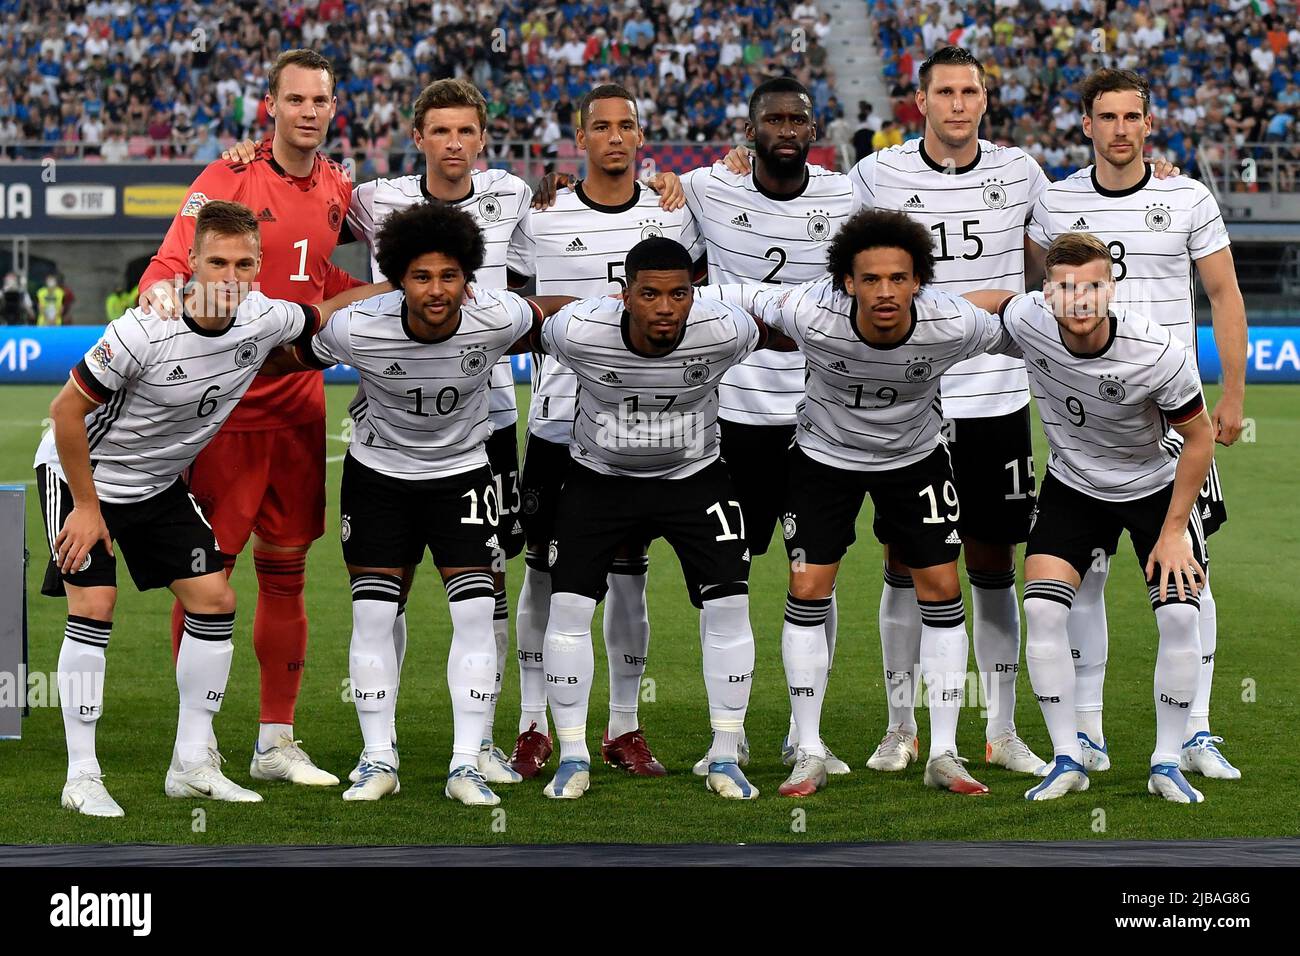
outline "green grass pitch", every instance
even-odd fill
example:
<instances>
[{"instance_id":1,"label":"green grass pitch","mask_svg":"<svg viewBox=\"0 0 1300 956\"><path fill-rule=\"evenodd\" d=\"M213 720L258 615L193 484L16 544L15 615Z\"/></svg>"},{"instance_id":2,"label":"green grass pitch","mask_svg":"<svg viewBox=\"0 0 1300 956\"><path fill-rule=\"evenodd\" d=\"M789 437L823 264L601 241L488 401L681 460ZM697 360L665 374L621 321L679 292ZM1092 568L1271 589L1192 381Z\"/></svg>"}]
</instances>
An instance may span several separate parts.
<instances>
[{"instance_id":1,"label":"green grass pitch","mask_svg":"<svg viewBox=\"0 0 1300 956\"><path fill-rule=\"evenodd\" d=\"M97 739L107 784L128 815L122 820L95 821L58 808L65 758L60 711L50 706L33 708L20 741L0 741L0 843L147 842L169 844L475 844L578 842L726 843L925 840L1180 839L1295 835L1300 829L1291 734L1297 723L1300 659L1294 646L1300 599L1292 574L1300 551L1294 477L1300 469L1300 386L1261 386L1247 394L1254 439L1219 453L1231 520L1211 542L1220 631L1212 719L1229 756L1244 771L1241 782L1199 781L1208 803L1191 807L1163 803L1145 794L1147 760L1153 743L1152 675L1157 634L1133 555L1124 543L1108 589L1111 635L1106 721L1114 769L1095 776L1090 792L1042 806L1021 799L1031 779L983 765L983 722L975 705L962 712L959 743L992 795L974 800L923 788L920 765L887 776L863 768L886 723L876 617L880 583L880 549L870 532L870 505L865 508L839 583L840 637L823 726L827 743L855 768L812 799L796 802L776 796L786 772L776 755L788 715L779 648L786 571L779 543L754 564L751 583L757 666L747 728L755 753L748 774L763 794L755 803L734 803L711 796L689 770L709 741L695 612L687 600L676 560L661 541L652 550L649 602L653 636L641 713L649 739L671 774L662 780L633 779L596 764L589 796L576 802L546 800L539 780L500 789L504 814L452 805L442 795L451 735L445 676L449 624L444 595L430 566L422 569L410 606L410 642L399 708L403 788L399 795L374 804L344 804L340 788L319 790L260 783L261 805L232 805L170 800L161 791L177 718L168 633L169 594L137 594L123 575L107 672L107 700ZM330 440L328 532L311 553L307 583L312 642L296 720L298 733L316 762L342 777L355 761L360 739L354 708L343 693L350 628L349 593L338 542L337 498L344 444ZM30 671L49 676L56 664L66 606L37 594L41 568L48 557L30 465L54 386L0 387L0 483L28 481ZM217 728L231 777L244 784L257 721L257 670L250 640L256 581L245 559L234 573L240 604L233 672ZM1018 721L1022 734L1041 755L1051 749L1022 667ZM518 712L517 671L510 666L497 719L497 741L509 752ZM589 732L595 753L608 698L600 636ZM351 387L329 389L329 432L339 433ZM518 559L509 568L512 611L523 567ZM1039 478L1046 451L1036 433Z\"/></svg>"}]
</instances>

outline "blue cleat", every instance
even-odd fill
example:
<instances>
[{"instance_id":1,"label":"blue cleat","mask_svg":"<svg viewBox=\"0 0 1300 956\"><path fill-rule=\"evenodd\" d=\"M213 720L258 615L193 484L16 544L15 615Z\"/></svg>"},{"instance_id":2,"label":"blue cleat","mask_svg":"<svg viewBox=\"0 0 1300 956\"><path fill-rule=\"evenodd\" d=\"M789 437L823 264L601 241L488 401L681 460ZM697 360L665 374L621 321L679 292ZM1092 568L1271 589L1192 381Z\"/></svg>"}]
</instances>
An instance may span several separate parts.
<instances>
[{"instance_id":1,"label":"blue cleat","mask_svg":"<svg viewBox=\"0 0 1300 956\"><path fill-rule=\"evenodd\" d=\"M475 767L461 766L449 773L444 792L446 797L467 806L497 806L501 800L489 787L484 777Z\"/></svg>"},{"instance_id":2,"label":"blue cleat","mask_svg":"<svg viewBox=\"0 0 1300 956\"><path fill-rule=\"evenodd\" d=\"M1108 745L1104 742L1100 745L1091 740L1085 733L1078 731L1077 735L1083 752L1083 765L1087 771L1091 772L1095 771L1099 772L1110 770L1110 761L1108 753Z\"/></svg>"},{"instance_id":3,"label":"blue cleat","mask_svg":"<svg viewBox=\"0 0 1300 956\"><path fill-rule=\"evenodd\" d=\"M706 781L707 789L726 799L749 800L757 798L759 794L758 789L750 784L735 761L726 760L709 763Z\"/></svg>"},{"instance_id":4,"label":"blue cleat","mask_svg":"<svg viewBox=\"0 0 1300 956\"><path fill-rule=\"evenodd\" d=\"M543 792L545 796L556 799L579 799L590 787L590 764L588 760L568 759L561 761L554 777L544 788Z\"/></svg>"},{"instance_id":5,"label":"blue cleat","mask_svg":"<svg viewBox=\"0 0 1300 956\"><path fill-rule=\"evenodd\" d=\"M1055 800L1069 793L1086 791L1090 785L1086 768L1080 763L1065 755L1057 755L1047 774L1042 781L1025 792L1025 799L1033 801Z\"/></svg>"},{"instance_id":6,"label":"blue cleat","mask_svg":"<svg viewBox=\"0 0 1300 956\"><path fill-rule=\"evenodd\" d=\"M1148 792L1175 803L1204 803L1204 796L1187 782L1176 762L1166 762L1152 766L1148 784Z\"/></svg>"},{"instance_id":7,"label":"blue cleat","mask_svg":"<svg viewBox=\"0 0 1300 956\"><path fill-rule=\"evenodd\" d=\"M1228 761L1215 745L1224 739L1212 735L1207 731L1199 731L1189 740L1183 744L1180 756L1180 769L1185 772L1190 771L1211 778L1233 780L1240 779L1242 773Z\"/></svg>"}]
</instances>

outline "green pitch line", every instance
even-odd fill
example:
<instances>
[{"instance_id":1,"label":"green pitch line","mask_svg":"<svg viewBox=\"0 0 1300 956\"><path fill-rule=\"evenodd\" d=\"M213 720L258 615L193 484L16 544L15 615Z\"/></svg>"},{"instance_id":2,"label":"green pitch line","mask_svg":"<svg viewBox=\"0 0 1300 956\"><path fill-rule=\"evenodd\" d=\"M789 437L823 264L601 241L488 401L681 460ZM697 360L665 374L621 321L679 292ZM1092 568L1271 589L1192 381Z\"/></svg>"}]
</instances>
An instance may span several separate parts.
<instances>
[{"instance_id":1,"label":"green pitch line","mask_svg":"<svg viewBox=\"0 0 1300 956\"><path fill-rule=\"evenodd\" d=\"M591 793L579 802L549 801L540 794L544 779L501 789L499 812L454 806L441 795L450 748L450 708L444 685L450 626L443 594L431 567L422 568L410 606L410 640L399 707L402 792L377 804L343 804L341 787L324 791L253 782L266 803L240 806L169 800L161 792L177 719L168 630L169 595L121 590L107 672L107 696L98 747L108 787L127 812L124 820L95 821L58 808L65 767L61 714L53 707L34 708L21 741L0 741L0 843L145 842L212 845L242 843L769 842L773 841L1179 839L1294 835L1300 828L1290 731L1297 723L1300 656L1293 651L1300 599L1290 567L1300 550L1294 476L1300 469L1300 386L1258 386L1247 395L1254 440L1219 453L1231 521L1211 542L1220 631L1212 720L1226 752L1244 774L1240 782L1194 780L1209 802L1193 807L1169 805L1145 795L1146 771L1155 731L1151 684L1157 634L1136 564L1124 544L1108 588L1111 635L1106 721L1114 769L1096 776L1087 794L1031 807L1021 798L1031 779L983 765L983 722L974 706L962 713L960 747L992 794L976 800L925 789L918 764L895 776L862 769L886 721L876 616L880 585L880 551L871 534L869 505L859 520L858 544L846 561L839 586L840 636L823 725L826 742L855 769L806 802L779 798L775 790L787 772L776 755L788 716L779 648L786 573L779 543L752 567L752 616L759 649L748 728L755 755L748 774L763 794L755 803L735 804L710 795L688 769L708 746L707 712L700 668L697 623L671 552L660 543L652 550L649 595L652 641L641 715L649 740L671 773L665 780L635 780L596 765ZM355 710L342 693L351 623L348 588L337 536L340 462L330 463L327 533L311 552L308 576L311 641L296 729L314 760L343 777L361 748ZM257 717L257 670L250 640L256 581L245 559L233 578L240 600L235 659L225 705L216 722L230 777L246 786ZM54 387L0 387L0 478L25 482ZM35 494L28 495L31 668L39 676L55 670L65 608L36 592L47 553ZM1045 757L1051 749L1023 667L1017 720L1022 735ZM497 742L510 751L518 712L517 671L510 667L497 717ZM597 679L591 706L590 743L595 754L608 700L597 613ZM339 435L351 388L329 388L328 432ZM512 611L523 569L517 560L510 567ZM1047 456L1038 435L1036 460L1040 477Z\"/></svg>"}]
</instances>

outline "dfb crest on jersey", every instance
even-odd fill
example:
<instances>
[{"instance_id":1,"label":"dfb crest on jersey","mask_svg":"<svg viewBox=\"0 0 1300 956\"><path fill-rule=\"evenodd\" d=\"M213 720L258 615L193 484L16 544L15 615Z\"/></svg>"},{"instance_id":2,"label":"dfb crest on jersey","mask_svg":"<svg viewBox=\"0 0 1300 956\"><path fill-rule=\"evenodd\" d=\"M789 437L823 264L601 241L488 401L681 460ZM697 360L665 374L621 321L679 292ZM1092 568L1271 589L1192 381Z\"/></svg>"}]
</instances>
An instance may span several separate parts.
<instances>
[{"instance_id":1,"label":"dfb crest on jersey","mask_svg":"<svg viewBox=\"0 0 1300 956\"><path fill-rule=\"evenodd\" d=\"M462 359L461 368L463 373L467 375L476 375L482 372L487 365L487 357L484 351L476 349L466 354Z\"/></svg>"},{"instance_id":2,"label":"dfb crest on jersey","mask_svg":"<svg viewBox=\"0 0 1300 956\"><path fill-rule=\"evenodd\" d=\"M234 359L236 365L242 368L248 367L252 365L257 361L259 354L259 349L256 341L251 339L240 343L235 350Z\"/></svg>"},{"instance_id":3,"label":"dfb crest on jersey","mask_svg":"<svg viewBox=\"0 0 1300 956\"><path fill-rule=\"evenodd\" d=\"M1005 190L1001 183L993 182L985 186L982 196L985 203L989 208L1000 209L1006 206L1007 198Z\"/></svg>"},{"instance_id":4,"label":"dfb crest on jersey","mask_svg":"<svg viewBox=\"0 0 1300 956\"><path fill-rule=\"evenodd\" d=\"M686 384L691 385L698 385L702 384L708 380L710 371L707 363L701 362L696 362L689 365L685 368L683 377Z\"/></svg>"},{"instance_id":5,"label":"dfb crest on jersey","mask_svg":"<svg viewBox=\"0 0 1300 956\"><path fill-rule=\"evenodd\" d=\"M824 240L830 233L830 222L827 216L821 213L817 213L809 218L807 226L807 231L810 238L816 241Z\"/></svg>"},{"instance_id":6,"label":"dfb crest on jersey","mask_svg":"<svg viewBox=\"0 0 1300 956\"><path fill-rule=\"evenodd\" d=\"M528 515L532 515L537 513L539 506L539 499L536 492L530 490L523 493L521 503L521 509L523 514Z\"/></svg>"},{"instance_id":7,"label":"dfb crest on jersey","mask_svg":"<svg viewBox=\"0 0 1300 956\"><path fill-rule=\"evenodd\" d=\"M910 382L922 382L928 380L931 374L931 366L929 362L921 361L919 362L909 363L905 371L905 378Z\"/></svg>"},{"instance_id":8,"label":"dfb crest on jersey","mask_svg":"<svg viewBox=\"0 0 1300 956\"><path fill-rule=\"evenodd\" d=\"M797 528L795 515L791 513L786 513L782 519L782 528L783 538L788 541L794 537Z\"/></svg>"},{"instance_id":9,"label":"dfb crest on jersey","mask_svg":"<svg viewBox=\"0 0 1300 956\"><path fill-rule=\"evenodd\" d=\"M327 220L331 232L338 232L342 222L343 215L341 207L337 202L331 201L327 213Z\"/></svg>"},{"instance_id":10,"label":"dfb crest on jersey","mask_svg":"<svg viewBox=\"0 0 1300 956\"><path fill-rule=\"evenodd\" d=\"M1171 214L1168 208L1157 205L1149 208L1145 216L1145 223L1149 230L1162 232L1169 229L1171 224Z\"/></svg>"},{"instance_id":11,"label":"dfb crest on jersey","mask_svg":"<svg viewBox=\"0 0 1300 956\"><path fill-rule=\"evenodd\" d=\"M340 531L341 541L346 542L350 539L351 533L350 515L341 515Z\"/></svg>"},{"instance_id":12,"label":"dfb crest on jersey","mask_svg":"<svg viewBox=\"0 0 1300 956\"><path fill-rule=\"evenodd\" d=\"M643 240L653 237L658 237L664 235L661 228L656 222L649 222L642 227L639 237Z\"/></svg>"},{"instance_id":13,"label":"dfb crest on jersey","mask_svg":"<svg viewBox=\"0 0 1300 956\"><path fill-rule=\"evenodd\" d=\"M1099 386L1099 394L1102 399L1109 403L1113 403L1117 404L1123 401L1126 396L1126 391L1122 383L1114 379L1107 378L1103 378Z\"/></svg>"},{"instance_id":14,"label":"dfb crest on jersey","mask_svg":"<svg viewBox=\"0 0 1300 956\"><path fill-rule=\"evenodd\" d=\"M489 195L482 198L478 204L478 210L479 214L485 221L494 222L500 219L502 210L499 200L494 196Z\"/></svg>"}]
</instances>

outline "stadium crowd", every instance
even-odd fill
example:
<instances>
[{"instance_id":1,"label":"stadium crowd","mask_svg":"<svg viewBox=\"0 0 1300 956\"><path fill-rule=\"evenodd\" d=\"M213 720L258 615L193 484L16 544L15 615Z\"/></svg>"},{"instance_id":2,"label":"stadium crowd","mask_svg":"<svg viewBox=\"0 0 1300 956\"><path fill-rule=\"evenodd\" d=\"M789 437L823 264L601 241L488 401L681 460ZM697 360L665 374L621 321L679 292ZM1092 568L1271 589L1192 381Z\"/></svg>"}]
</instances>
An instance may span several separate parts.
<instances>
[{"instance_id":1,"label":"stadium crowd","mask_svg":"<svg viewBox=\"0 0 1300 956\"><path fill-rule=\"evenodd\" d=\"M229 142L263 132L269 126L263 99L267 67L283 49L310 46L331 59L338 74L338 112L327 148L335 157L365 156L361 178L399 171L419 155L406 152L409 109L420 89L435 78L464 74L484 92L490 105L490 131L493 142L532 140L545 154L572 137L576 102L594 83L619 82L635 93L650 140L737 141L742 134L747 98L765 73L790 71L811 90L823 126L839 113L824 47L819 42L832 28L813 3L700 0L611 0L528 3L517 0L368 0L275 0L269 3L181 0L139 4L130 0L0 0L0 152L14 154L17 141L79 144L54 148L112 158L162 156L212 161Z\"/></svg>"},{"instance_id":2,"label":"stadium crowd","mask_svg":"<svg viewBox=\"0 0 1300 956\"><path fill-rule=\"evenodd\" d=\"M919 68L924 58L949 42L970 48L986 66L989 102L983 135L991 140L1019 144L1034 155L1054 180L1091 163L1091 147L1081 132L1077 83L1087 73L1100 65L1136 70L1151 78L1155 127L1152 146L1195 175L1198 142L1286 144L1291 162L1300 162L1296 120L1300 110L1300 25L1293 0L1121 0L997 0L993 2L956 2L952 0L869 0L893 109L882 118L894 120L905 139L921 135L923 120L913 101Z\"/></svg>"}]
</instances>

